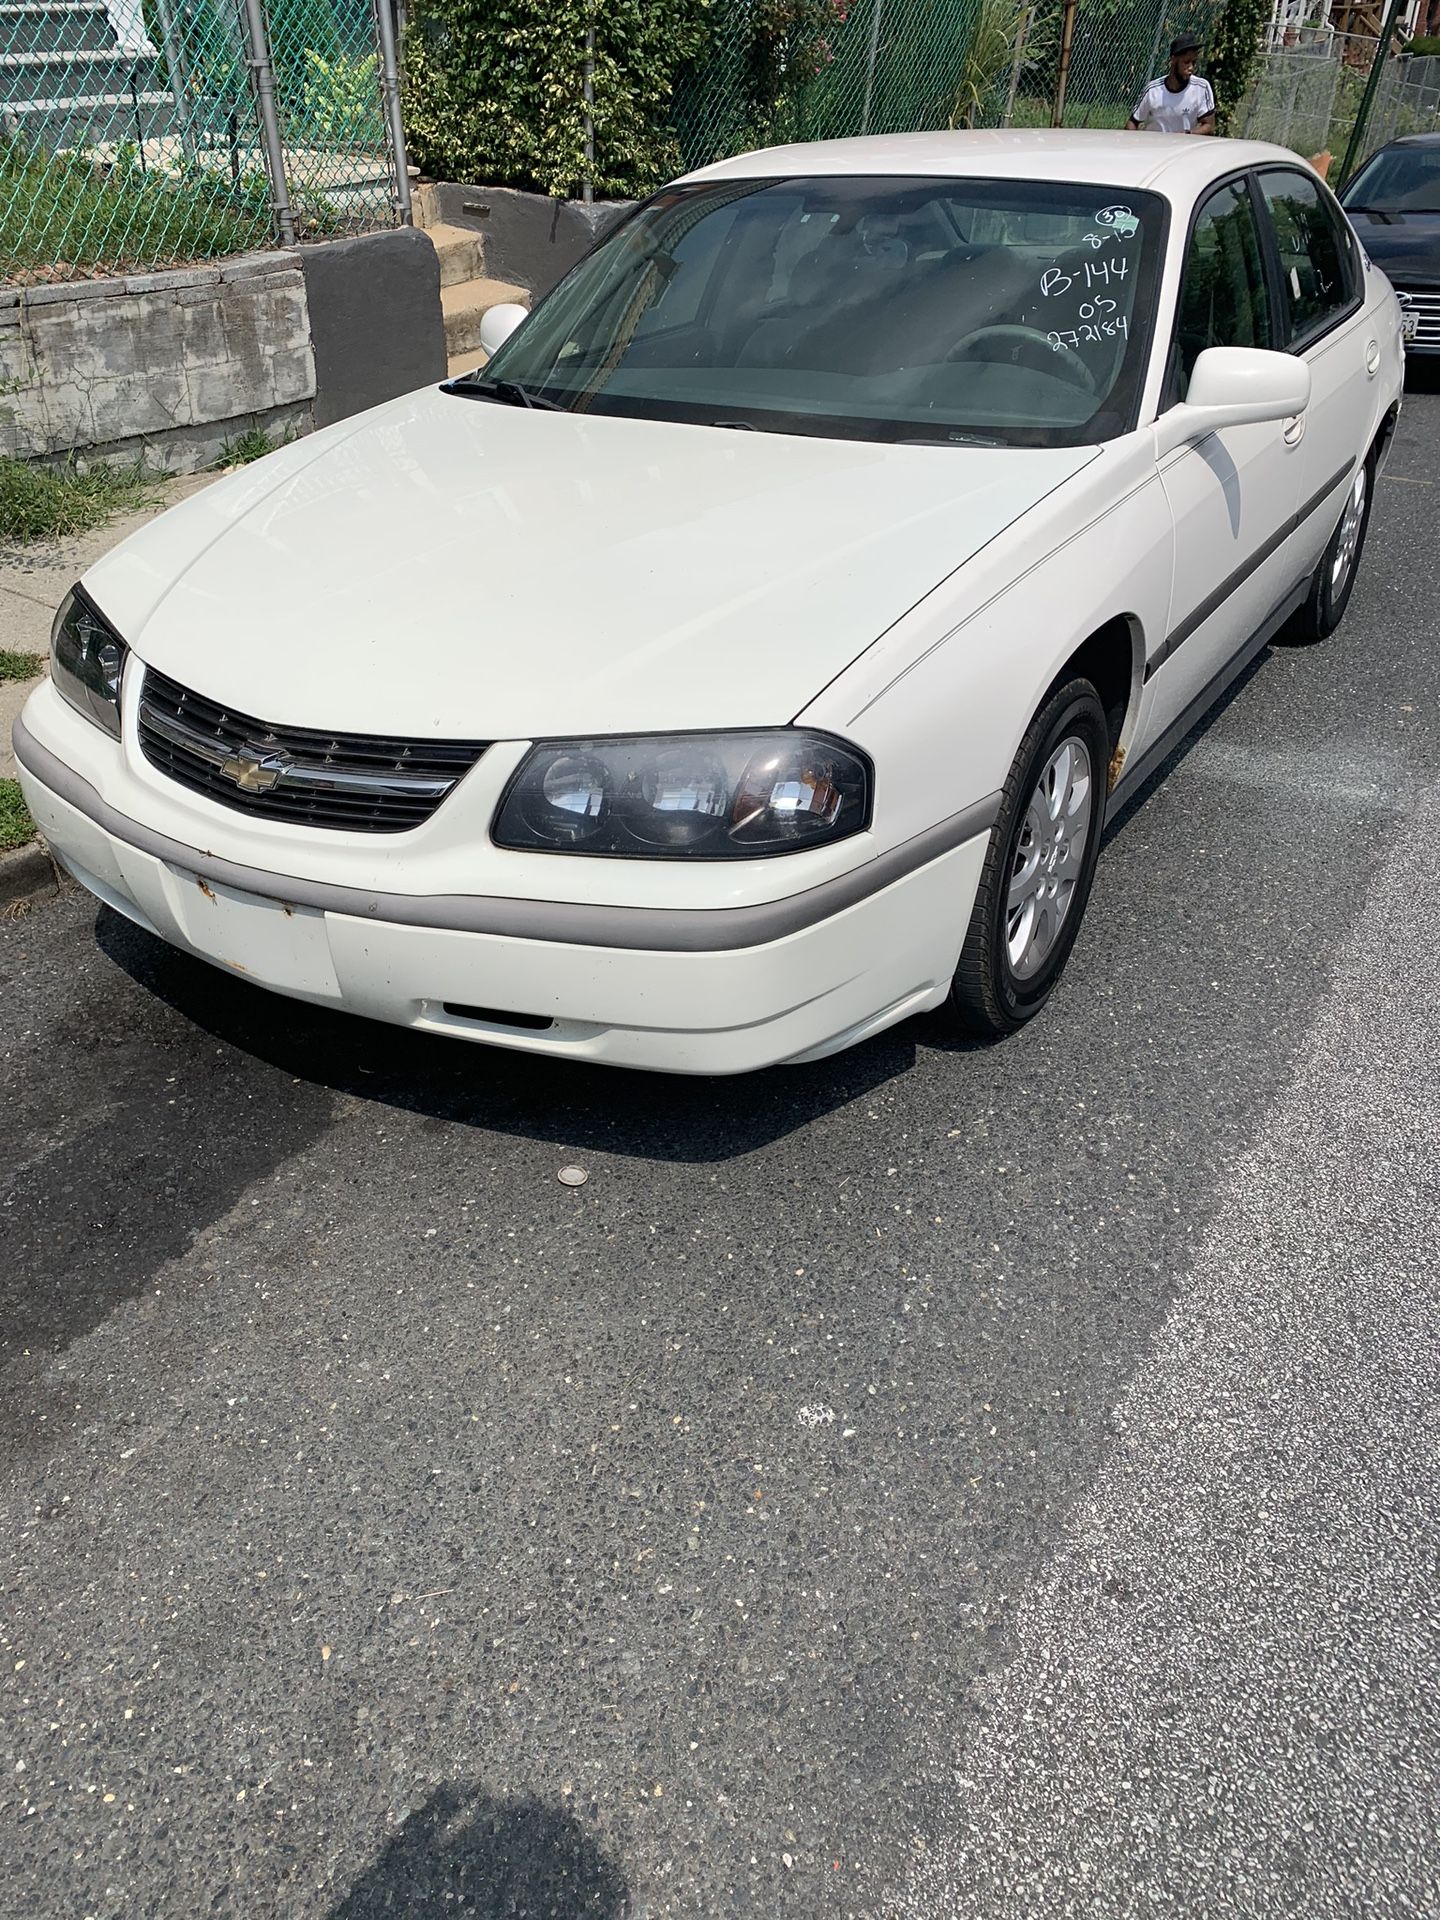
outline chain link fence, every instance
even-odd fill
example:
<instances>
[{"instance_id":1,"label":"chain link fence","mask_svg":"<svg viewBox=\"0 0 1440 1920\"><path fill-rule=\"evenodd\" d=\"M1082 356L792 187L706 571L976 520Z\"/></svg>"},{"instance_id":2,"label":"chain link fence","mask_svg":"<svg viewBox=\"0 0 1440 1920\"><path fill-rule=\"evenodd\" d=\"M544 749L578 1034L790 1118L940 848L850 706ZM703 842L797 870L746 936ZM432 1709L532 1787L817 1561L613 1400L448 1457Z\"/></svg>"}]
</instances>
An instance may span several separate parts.
<instances>
[{"instance_id":1,"label":"chain link fence","mask_svg":"<svg viewBox=\"0 0 1440 1920\"><path fill-rule=\"evenodd\" d=\"M1374 35L1342 34L1325 27L1290 29L1283 43L1266 52L1234 129L1245 137L1277 142L1309 156L1331 153L1338 168L1349 146L1378 44ZM1355 159L1356 164L1398 135L1440 131L1440 58L1392 55L1384 59Z\"/></svg>"},{"instance_id":2,"label":"chain link fence","mask_svg":"<svg viewBox=\"0 0 1440 1920\"><path fill-rule=\"evenodd\" d=\"M241 252L280 238L322 237L391 224L401 192L384 82L381 19L366 0L162 0L0 0L0 280L13 285L111 273Z\"/></svg>"},{"instance_id":3,"label":"chain link fence","mask_svg":"<svg viewBox=\"0 0 1440 1920\"><path fill-rule=\"evenodd\" d=\"M11 285L149 267L242 251L279 239L321 237L390 224L409 201L395 88L392 0L0 0L0 279ZM713 0L708 55L681 83L670 113L680 163L689 168L762 144L957 127L1123 126L1144 84L1163 70L1170 39L1187 29L1205 38L1219 20L1224 0ZM1272 41L1231 130L1313 154L1344 151L1376 49L1375 39L1288 24ZM1386 59L1364 138L1367 153L1398 132L1440 127L1440 60Z\"/></svg>"},{"instance_id":4,"label":"chain link fence","mask_svg":"<svg viewBox=\"0 0 1440 1920\"><path fill-rule=\"evenodd\" d=\"M1224 0L1083 0L1073 8L1055 0L793 0L786 11L795 24L777 48L773 28L776 8L745 0L719 0L713 15L713 46L702 72L681 86L675 118L683 162L692 167L758 145L910 130L1019 125L1123 127L1144 84L1165 70L1169 41L1184 30L1203 33L1219 16Z\"/></svg>"}]
</instances>

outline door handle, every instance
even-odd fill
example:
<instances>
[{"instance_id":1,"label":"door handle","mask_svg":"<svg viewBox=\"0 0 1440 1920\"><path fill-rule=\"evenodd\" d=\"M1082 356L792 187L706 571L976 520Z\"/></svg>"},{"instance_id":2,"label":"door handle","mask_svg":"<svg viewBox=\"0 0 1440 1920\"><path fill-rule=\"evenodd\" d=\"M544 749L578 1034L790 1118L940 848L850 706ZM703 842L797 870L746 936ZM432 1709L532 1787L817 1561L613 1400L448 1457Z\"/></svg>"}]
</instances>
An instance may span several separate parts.
<instances>
[{"instance_id":1,"label":"door handle","mask_svg":"<svg viewBox=\"0 0 1440 1920\"><path fill-rule=\"evenodd\" d=\"M1303 439L1306 428L1306 414L1299 414L1284 421L1283 437L1286 444L1292 446L1298 445Z\"/></svg>"},{"instance_id":2,"label":"door handle","mask_svg":"<svg viewBox=\"0 0 1440 1920\"><path fill-rule=\"evenodd\" d=\"M1366 344L1366 369L1369 376L1374 377L1378 372L1381 362L1381 356L1378 342L1372 339Z\"/></svg>"}]
</instances>

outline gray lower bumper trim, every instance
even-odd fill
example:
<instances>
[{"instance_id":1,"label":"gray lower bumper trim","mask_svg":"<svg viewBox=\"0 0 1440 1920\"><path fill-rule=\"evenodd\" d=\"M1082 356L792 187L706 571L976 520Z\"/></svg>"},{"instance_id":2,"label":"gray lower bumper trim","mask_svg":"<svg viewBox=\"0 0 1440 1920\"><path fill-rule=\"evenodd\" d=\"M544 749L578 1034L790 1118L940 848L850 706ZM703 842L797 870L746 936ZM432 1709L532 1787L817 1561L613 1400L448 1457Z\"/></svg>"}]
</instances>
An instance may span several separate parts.
<instances>
[{"instance_id":1,"label":"gray lower bumper trim","mask_svg":"<svg viewBox=\"0 0 1440 1920\"><path fill-rule=\"evenodd\" d=\"M998 813L1000 796L997 792L853 871L781 900L740 908L694 909L637 908L469 895L417 896L383 893L283 875L239 864L187 845L123 816L16 721L13 739L15 757L35 779L116 838L174 866L244 892L353 917L403 925L612 949L685 952L729 951L768 944L816 924L855 905L990 828Z\"/></svg>"}]
</instances>

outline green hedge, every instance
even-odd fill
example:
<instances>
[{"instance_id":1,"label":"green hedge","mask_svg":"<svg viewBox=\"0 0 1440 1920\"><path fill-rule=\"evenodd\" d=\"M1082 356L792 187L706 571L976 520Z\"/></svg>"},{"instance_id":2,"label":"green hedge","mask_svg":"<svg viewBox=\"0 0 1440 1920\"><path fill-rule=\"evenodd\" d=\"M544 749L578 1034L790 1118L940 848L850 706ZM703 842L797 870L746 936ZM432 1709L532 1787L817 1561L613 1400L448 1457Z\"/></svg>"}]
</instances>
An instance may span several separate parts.
<instances>
[{"instance_id":1,"label":"green hedge","mask_svg":"<svg viewBox=\"0 0 1440 1920\"><path fill-rule=\"evenodd\" d=\"M677 76L706 46L708 0L608 0L602 8L577 0L418 0L407 32L404 105L407 140L413 160L431 177L480 181L573 198L585 177L583 84L587 19L594 24L594 191L601 196L630 196L646 191L680 168L669 115Z\"/></svg>"}]
</instances>

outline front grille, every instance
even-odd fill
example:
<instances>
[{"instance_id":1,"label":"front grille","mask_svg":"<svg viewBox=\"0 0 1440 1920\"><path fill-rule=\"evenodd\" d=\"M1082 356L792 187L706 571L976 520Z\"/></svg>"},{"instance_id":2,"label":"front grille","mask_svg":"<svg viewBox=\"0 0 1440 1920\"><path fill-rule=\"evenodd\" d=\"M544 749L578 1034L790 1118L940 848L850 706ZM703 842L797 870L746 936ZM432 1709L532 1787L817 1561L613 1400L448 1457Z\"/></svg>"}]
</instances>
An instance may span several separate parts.
<instances>
[{"instance_id":1,"label":"front grille","mask_svg":"<svg viewBox=\"0 0 1440 1920\"><path fill-rule=\"evenodd\" d=\"M223 706L151 669L146 671L139 708L139 737L145 757L164 775L220 803L255 817L352 832L402 832L424 823L485 751L486 743L332 733L277 725Z\"/></svg>"},{"instance_id":2,"label":"front grille","mask_svg":"<svg viewBox=\"0 0 1440 1920\"><path fill-rule=\"evenodd\" d=\"M1403 310L1418 316L1418 329L1412 340L1406 344L1440 348L1440 288L1399 288L1397 294Z\"/></svg>"}]
</instances>

